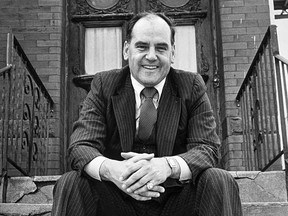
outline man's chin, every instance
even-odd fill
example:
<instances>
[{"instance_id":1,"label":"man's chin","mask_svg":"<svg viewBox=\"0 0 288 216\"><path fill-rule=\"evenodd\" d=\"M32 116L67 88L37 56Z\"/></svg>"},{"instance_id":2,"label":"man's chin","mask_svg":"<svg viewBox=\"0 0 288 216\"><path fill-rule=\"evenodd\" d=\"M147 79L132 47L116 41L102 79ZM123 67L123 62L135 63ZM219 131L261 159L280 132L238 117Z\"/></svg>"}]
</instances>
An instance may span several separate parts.
<instances>
[{"instance_id":1,"label":"man's chin","mask_svg":"<svg viewBox=\"0 0 288 216\"><path fill-rule=\"evenodd\" d=\"M152 87L156 85L160 82L158 79L149 77L150 78L142 79L142 84L146 87Z\"/></svg>"}]
</instances>

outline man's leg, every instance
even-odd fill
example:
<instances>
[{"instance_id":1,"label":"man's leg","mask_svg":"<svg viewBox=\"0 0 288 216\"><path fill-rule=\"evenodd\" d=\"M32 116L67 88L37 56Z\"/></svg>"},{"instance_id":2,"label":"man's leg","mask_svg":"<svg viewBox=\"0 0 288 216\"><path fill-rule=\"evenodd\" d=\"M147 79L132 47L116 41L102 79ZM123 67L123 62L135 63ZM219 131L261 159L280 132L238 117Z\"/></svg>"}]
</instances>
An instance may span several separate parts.
<instances>
[{"instance_id":1,"label":"man's leg","mask_svg":"<svg viewBox=\"0 0 288 216\"><path fill-rule=\"evenodd\" d=\"M53 194L53 199L52 216L59 216L63 215L64 216L69 215L73 216L80 215L78 216L91 215L96 215L96 211L98 204L98 198L93 196L93 194L90 188L89 182L83 178L79 178L77 171L72 171L67 173L63 174L54 187Z\"/></svg>"},{"instance_id":2,"label":"man's leg","mask_svg":"<svg viewBox=\"0 0 288 216\"><path fill-rule=\"evenodd\" d=\"M99 216L108 215L106 216L117 215L135 215L134 209L132 208L126 200L125 196L123 196L118 188L111 183L107 182L101 182L93 179L80 176L76 171L72 171L62 175L55 185L53 192L53 199L52 216Z\"/></svg>"},{"instance_id":3,"label":"man's leg","mask_svg":"<svg viewBox=\"0 0 288 216\"><path fill-rule=\"evenodd\" d=\"M229 216L241 216L242 214L241 202L240 202L238 186L236 182L232 176L227 171L219 169L214 168L210 168L205 171L200 175L196 185L190 184L185 185L181 191L175 193L171 193L163 209L161 216Z\"/></svg>"},{"instance_id":4,"label":"man's leg","mask_svg":"<svg viewBox=\"0 0 288 216\"><path fill-rule=\"evenodd\" d=\"M215 168L210 168L203 172L199 179L197 184L196 207L199 206L199 216L212 216L210 215L219 216L242 216L242 210L241 201L240 201L238 184L230 173L224 170Z\"/></svg>"}]
</instances>

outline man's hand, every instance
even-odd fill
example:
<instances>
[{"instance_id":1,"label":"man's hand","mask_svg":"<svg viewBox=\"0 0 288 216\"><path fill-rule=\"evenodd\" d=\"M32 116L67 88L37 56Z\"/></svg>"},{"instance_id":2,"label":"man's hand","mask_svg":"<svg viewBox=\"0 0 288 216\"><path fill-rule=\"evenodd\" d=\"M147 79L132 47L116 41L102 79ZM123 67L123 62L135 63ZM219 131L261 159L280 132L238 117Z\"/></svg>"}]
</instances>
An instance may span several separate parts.
<instances>
[{"instance_id":1,"label":"man's hand","mask_svg":"<svg viewBox=\"0 0 288 216\"><path fill-rule=\"evenodd\" d=\"M129 168L140 161L147 161L151 160L154 156L154 154L140 154L134 153L130 152L132 153L123 153L123 155L126 160L122 161L119 161L108 159L103 162L100 168L100 175L103 180L111 181L112 182L120 189L132 197L137 200L144 201L149 200L153 197L159 197L161 192L162 194L165 190L163 187L155 185L151 190L142 190L144 191L138 193L134 193L127 191L125 187L123 189L124 180L123 182L124 178L120 175L124 172L128 173Z\"/></svg>"},{"instance_id":2,"label":"man's hand","mask_svg":"<svg viewBox=\"0 0 288 216\"><path fill-rule=\"evenodd\" d=\"M141 194L146 192L150 190L154 190L156 186L157 187L161 187L164 193L164 189L165 190L162 186L158 186L162 183L171 175L171 170L165 158L154 158L154 157L149 160L138 160L128 166L121 175L120 179L125 183L122 186L128 193ZM135 156L130 153L123 153L120 155L124 158L130 160L135 158L140 156ZM136 152L132 154L137 154Z\"/></svg>"}]
</instances>

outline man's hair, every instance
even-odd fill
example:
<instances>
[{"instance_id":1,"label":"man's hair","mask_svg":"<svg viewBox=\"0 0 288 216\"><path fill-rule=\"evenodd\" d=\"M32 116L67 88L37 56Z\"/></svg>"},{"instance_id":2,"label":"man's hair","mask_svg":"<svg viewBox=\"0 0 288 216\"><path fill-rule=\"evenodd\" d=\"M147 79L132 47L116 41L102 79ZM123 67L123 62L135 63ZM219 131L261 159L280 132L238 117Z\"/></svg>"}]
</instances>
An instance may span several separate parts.
<instances>
[{"instance_id":1,"label":"man's hair","mask_svg":"<svg viewBox=\"0 0 288 216\"><path fill-rule=\"evenodd\" d=\"M126 30L126 41L129 42L130 42L132 38L132 34L133 28L137 21L138 21L142 18L152 15L157 16L161 18L169 25L171 34L171 44L174 45L175 39L175 30L174 25L175 27L173 20L167 17L164 13L147 12L143 12L137 14L133 17L132 18L128 23Z\"/></svg>"}]
</instances>

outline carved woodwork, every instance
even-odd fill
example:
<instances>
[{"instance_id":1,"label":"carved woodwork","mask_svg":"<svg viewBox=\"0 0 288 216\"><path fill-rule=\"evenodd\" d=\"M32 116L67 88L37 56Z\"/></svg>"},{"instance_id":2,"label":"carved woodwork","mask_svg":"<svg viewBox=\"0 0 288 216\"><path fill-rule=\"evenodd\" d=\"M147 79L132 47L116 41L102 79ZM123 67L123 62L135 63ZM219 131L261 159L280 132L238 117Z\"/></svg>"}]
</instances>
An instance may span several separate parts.
<instances>
[{"instance_id":1,"label":"carved woodwork","mask_svg":"<svg viewBox=\"0 0 288 216\"><path fill-rule=\"evenodd\" d=\"M208 72L209 72L209 68L210 68L208 60L205 54L204 55L203 47L203 43L201 46L201 60L200 73L202 76L206 84L207 80L208 82L209 77Z\"/></svg>"},{"instance_id":2,"label":"carved woodwork","mask_svg":"<svg viewBox=\"0 0 288 216\"><path fill-rule=\"evenodd\" d=\"M178 12L199 11L200 9L200 5L201 1L199 0L181 0L177 1L169 0L148 0L148 5L150 10L155 11L165 11L165 13L174 12Z\"/></svg>"},{"instance_id":3,"label":"carved woodwork","mask_svg":"<svg viewBox=\"0 0 288 216\"><path fill-rule=\"evenodd\" d=\"M107 9L111 8L116 5L119 1L120 0L86 0L87 3L92 7L96 9Z\"/></svg>"},{"instance_id":4,"label":"carved woodwork","mask_svg":"<svg viewBox=\"0 0 288 216\"><path fill-rule=\"evenodd\" d=\"M73 15L89 15L118 13L129 13L128 7L130 0L126 0L110 1L110 4L109 4L97 5L95 4L95 0L76 0L76 3L72 8L73 11L71 11Z\"/></svg>"}]
</instances>

